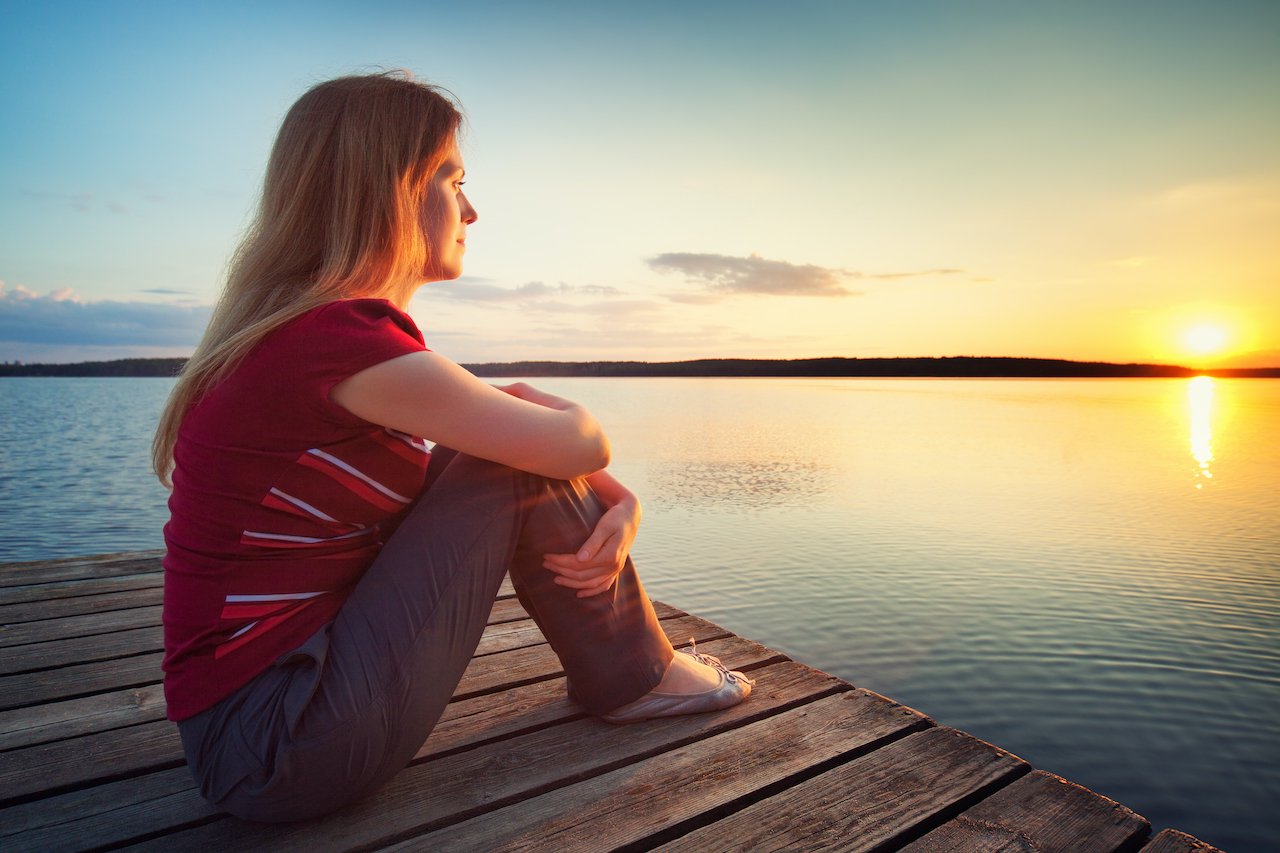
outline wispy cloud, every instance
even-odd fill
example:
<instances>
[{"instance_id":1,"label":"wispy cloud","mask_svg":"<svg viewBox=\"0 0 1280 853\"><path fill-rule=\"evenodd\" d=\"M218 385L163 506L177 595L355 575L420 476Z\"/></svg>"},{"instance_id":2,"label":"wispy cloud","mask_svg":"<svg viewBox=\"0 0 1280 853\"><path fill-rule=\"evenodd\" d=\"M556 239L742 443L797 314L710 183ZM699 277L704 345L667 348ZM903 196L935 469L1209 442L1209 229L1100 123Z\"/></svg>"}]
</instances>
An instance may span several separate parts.
<instances>
[{"instance_id":1,"label":"wispy cloud","mask_svg":"<svg viewBox=\"0 0 1280 853\"><path fill-rule=\"evenodd\" d=\"M89 213L99 209L104 209L112 213L120 215L129 215L132 211L127 205L112 199L97 199L94 193L87 191L75 193L24 190L22 195L40 202L68 208L80 213Z\"/></svg>"},{"instance_id":2,"label":"wispy cloud","mask_svg":"<svg viewBox=\"0 0 1280 853\"><path fill-rule=\"evenodd\" d=\"M798 265L785 261L766 259L754 254L746 258L712 254L690 253L664 253L648 259L647 264L656 271L681 273L690 281L704 285L711 293L800 296L842 297L860 294L843 286L844 281L860 277L857 273L814 265ZM697 301L675 296L676 301Z\"/></svg>"},{"instance_id":3,"label":"wispy cloud","mask_svg":"<svg viewBox=\"0 0 1280 853\"><path fill-rule=\"evenodd\" d=\"M957 268L940 268L872 273L762 258L758 255L739 257L705 253L666 253L647 259L646 263L656 271L681 273L689 282L704 286L701 291L666 294L669 300L677 303L701 305L714 303L731 294L795 296L839 297L863 295L863 291L853 290L845 286L846 282L857 280L893 281L914 278L962 275L967 271Z\"/></svg>"},{"instance_id":4,"label":"wispy cloud","mask_svg":"<svg viewBox=\"0 0 1280 853\"><path fill-rule=\"evenodd\" d=\"M600 358L603 351L612 359L666 360L670 358L689 358L760 353L763 347L777 342L748 334L739 327L713 324L668 327L647 322L640 318L619 318L605 325L572 325L559 322L559 318L548 318L548 322L532 326L503 339L501 346L481 359L464 355L466 361L540 360L592 360Z\"/></svg>"},{"instance_id":5,"label":"wispy cloud","mask_svg":"<svg viewBox=\"0 0 1280 853\"><path fill-rule=\"evenodd\" d=\"M8 288L0 281L0 343L76 345L81 346L154 346L158 347L191 346L198 342L210 315L210 307L145 302L85 301L67 287L42 296L20 285Z\"/></svg>"},{"instance_id":6,"label":"wispy cloud","mask_svg":"<svg viewBox=\"0 0 1280 853\"><path fill-rule=\"evenodd\" d=\"M863 274L859 275L868 279L893 280L920 277L945 276L963 274L965 270L954 268L938 268L916 271Z\"/></svg>"},{"instance_id":7,"label":"wispy cloud","mask_svg":"<svg viewBox=\"0 0 1280 853\"><path fill-rule=\"evenodd\" d=\"M458 301L484 303L526 303L556 297L614 297L622 295L621 291L614 287L594 285L575 286L562 283L551 285L536 281L510 288L489 284L487 280L464 277L454 282L441 284L421 293L425 296L439 295Z\"/></svg>"}]
</instances>

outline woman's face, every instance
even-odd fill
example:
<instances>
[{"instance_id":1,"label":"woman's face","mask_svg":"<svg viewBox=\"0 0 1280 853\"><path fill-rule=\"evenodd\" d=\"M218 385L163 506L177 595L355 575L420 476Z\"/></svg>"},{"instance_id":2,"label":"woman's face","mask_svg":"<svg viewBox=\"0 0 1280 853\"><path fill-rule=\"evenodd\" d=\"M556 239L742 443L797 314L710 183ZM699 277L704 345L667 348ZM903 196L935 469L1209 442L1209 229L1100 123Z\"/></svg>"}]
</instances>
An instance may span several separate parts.
<instances>
[{"instance_id":1,"label":"woman's face","mask_svg":"<svg viewBox=\"0 0 1280 853\"><path fill-rule=\"evenodd\" d=\"M461 190L465 173L460 154L454 146L429 183L426 201L422 213L422 226L431 254L424 274L426 281L455 280L462 274L465 249L466 227L477 220L477 213Z\"/></svg>"}]
</instances>

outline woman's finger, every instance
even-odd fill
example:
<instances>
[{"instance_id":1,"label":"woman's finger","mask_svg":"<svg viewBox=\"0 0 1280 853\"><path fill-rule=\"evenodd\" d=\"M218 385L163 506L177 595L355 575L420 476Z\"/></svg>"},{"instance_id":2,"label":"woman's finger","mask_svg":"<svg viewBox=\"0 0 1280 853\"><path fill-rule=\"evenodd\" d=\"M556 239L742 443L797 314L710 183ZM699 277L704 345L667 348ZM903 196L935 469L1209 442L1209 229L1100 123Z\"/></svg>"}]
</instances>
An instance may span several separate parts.
<instances>
[{"instance_id":1,"label":"woman's finger","mask_svg":"<svg viewBox=\"0 0 1280 853\"><path fill-rule=\"evenodd\" d=\"M576 571L584 568L584 564L580 562L575 554L548 554L544 556L543 565L549 567L555 567L563 569ZM605 562L602 558L589 563L593 565Z\"/></svg>"},{"instance_id":2,"label":"woman's finger","mask_svg":"<svg viewBox=\"0 0 1280 853\"><path fill-rule=\"evenodd\" d=\"M595 534L591 537L576 554L544 554L544 566L550 567L555 566L566 569L581 569L586 567L619 562L616 557L605 545L610 545L616 537L616 533L604 536L600 542L593 542ZM589 552L591 556L585 559L582 555Z\"/></svg>"},{"instance_id":3,"label":"woman's finger","mask_svg":"<svg viewBox=\"0 0 1280 853\"><path fill-rule=\"evenodd\" d=\"M559 575L573 578L598 576L601 572L616 571L625 562L614 554L587 564L578 563L575 558L571 563L555 562L544 560L543 567Z\"/></svg>"},{"instance_id":4,"label":"woman's finger","mask_svg":"<svg viewBox=\"0 0 1280 853\"><path fill-rule=\"evenodd\" d=\"M582 598L589 597L603 593L612 588L616 577L611 577L606 581L594 588L585 589L577 592L577 597Z\"/></svg>"},{"instance_id":5,"label":"woman's finger","mask_svg":"<svg viewBox=\"0 0 1280 853\"><path fill-rule=\"evenodd\" d=\"M581 562L586 562L593 559L603 546L606 538L604 534L597 530L583 545L576 554L576 558Z\"/></svg>"},{"instance_id":6,"label":"woman's finger","mask_svg":"<svg viewBox=\"0 0 1280 853\"><path fill-rule=\"evenodd\" d=\"M599 578L616 573L615 567L609 566L602 566L597 568L589 570L573 571L555 571L556 579L561 580L575 582L591 583L596 582Z\"/></svg>"},{"instance_id":7,"label":"woman's finger","mask_svg":"<svg viewBox=\"0 0 1280 853\"><path fill-rule=\"evenodd\" d=\"M618 572L607 572L603 574L588 578L577 579L560 576L554 577L553 582L559 585L578 590L590 590L602 585L607 586L612 584L613 580L617 576Z\"/></svg>"},{"instance_id":8,"label":"woman's finger","mask_svg":"<svg viewBox=\"0 0 1280 853\"><path fill-rule=\"evenodd\" d=\"M586 562L594 558L607 543L617 535L617 531L602 518L597 524L588 538L578 550L575 557L581 562Z\"/></svg>"}]
</instances>

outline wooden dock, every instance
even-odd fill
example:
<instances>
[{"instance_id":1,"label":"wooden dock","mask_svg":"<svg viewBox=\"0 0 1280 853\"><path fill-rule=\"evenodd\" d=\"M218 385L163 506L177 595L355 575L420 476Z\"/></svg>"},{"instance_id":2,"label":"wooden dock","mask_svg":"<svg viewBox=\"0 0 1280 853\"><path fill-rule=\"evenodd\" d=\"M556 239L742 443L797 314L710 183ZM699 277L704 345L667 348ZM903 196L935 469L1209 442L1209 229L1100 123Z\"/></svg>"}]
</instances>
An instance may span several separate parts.
<instances>
[{"instance_id":1,"label":"wooden dock","mask_svg":"<svg viewBox=\"0 0 1280 853\"><path fill-rule=\"evenodd\" d=\"M753 851L774 850L1040 851L1173 853L1216 849L1183 833L1167 830L1152 838L1147 820L1111 800L1043 771L1000 749L670 606L657 605L666 632L678 646L695 637L698 647L758 681L751 699L729 711L615 727L589 717L567 700L559 663L507 587L497 599L483 640L444 717L410 766L372 797L321 820L291 825L254 825L223 815L200 798L186 769L175 725L165 720L160 678L162 577L159 551L0 566L0 848L6 851L132 849L220 851L239 850L585 850Z\"/></svg>"}]
</instances>

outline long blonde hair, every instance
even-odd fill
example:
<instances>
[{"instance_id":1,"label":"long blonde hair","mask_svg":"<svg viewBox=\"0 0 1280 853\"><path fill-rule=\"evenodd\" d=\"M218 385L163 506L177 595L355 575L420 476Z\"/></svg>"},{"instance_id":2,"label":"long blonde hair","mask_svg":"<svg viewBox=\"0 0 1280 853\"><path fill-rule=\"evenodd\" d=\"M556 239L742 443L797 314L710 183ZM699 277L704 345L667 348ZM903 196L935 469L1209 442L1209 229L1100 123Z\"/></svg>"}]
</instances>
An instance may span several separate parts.
<instances>
[{"instance_id":1,"label":"long blonde hair","mask_svg":"<svg viewBox=\"0 0 1280 853\"><path fill-rule=\"evenodd\" d=\"M268 333L313 308L344 297L398 297L409 283L420 280L430 261L430 246L423 233L420 215L428 182L454 145L462 115L452 100L441 90L397 72L334 79L313 87L293 105L284 120L269 159L260 207L229 266L226 283L201 342L182 371L162 414L152 446L152 467L163 484L170 486L177 432L185 416L208 390L228 375Z\"/></svg>"}]
</instances>

